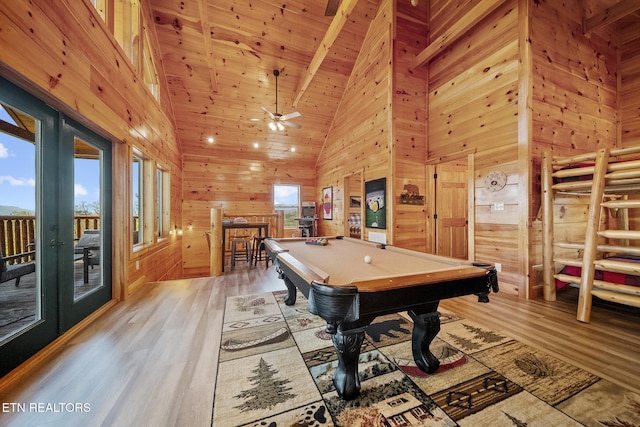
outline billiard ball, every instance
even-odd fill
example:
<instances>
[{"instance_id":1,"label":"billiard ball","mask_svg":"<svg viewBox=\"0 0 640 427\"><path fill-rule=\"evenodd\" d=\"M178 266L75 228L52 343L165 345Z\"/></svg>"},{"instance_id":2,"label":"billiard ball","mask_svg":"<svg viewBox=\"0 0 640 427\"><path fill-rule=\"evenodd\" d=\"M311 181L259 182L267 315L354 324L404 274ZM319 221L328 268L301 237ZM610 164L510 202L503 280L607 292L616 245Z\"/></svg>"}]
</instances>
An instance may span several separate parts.
<instances>
[{"instance_id":1,"label":"billiard ball","mask_svg":"<svg viewBox=\"0 0 640 427\"><path fill-rule=\"evenodd\" d=\"M367 255L367 256L364 257L364 262L368 264L370 264L372 260L371 257Z\"/></svg>"}]
</instances>

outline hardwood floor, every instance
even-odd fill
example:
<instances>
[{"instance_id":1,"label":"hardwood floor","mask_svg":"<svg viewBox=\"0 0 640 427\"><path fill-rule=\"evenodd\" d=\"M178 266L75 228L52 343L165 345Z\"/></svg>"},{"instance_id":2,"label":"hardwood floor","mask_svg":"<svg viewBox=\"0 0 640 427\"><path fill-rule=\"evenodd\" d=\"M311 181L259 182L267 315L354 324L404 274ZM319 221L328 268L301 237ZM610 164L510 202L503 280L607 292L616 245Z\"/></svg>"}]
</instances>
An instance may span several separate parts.
<instances>
[{"instance_id":1,"label":"hardwood floor","mask_svg":"<svg viewBox=\"0 0 640 427\"><path fill-rule=\"evenodd\" d=\"M273 267L252 269L239 268L220 277L151 283L128 301L118 304L80 333L20 383L0 394L0 426L66 425L91 426L210 426L225 297L285 289ZM442 302L441 307L479 322L640 393L640 327L640 311L618 306L612 308L595 306L590 325L575 321L576 293L570 291L560 293L558 302L521 301L507 295L492 295L490 304L478 304L475 297L463 297Z\"/></svg>"}]
</instances>

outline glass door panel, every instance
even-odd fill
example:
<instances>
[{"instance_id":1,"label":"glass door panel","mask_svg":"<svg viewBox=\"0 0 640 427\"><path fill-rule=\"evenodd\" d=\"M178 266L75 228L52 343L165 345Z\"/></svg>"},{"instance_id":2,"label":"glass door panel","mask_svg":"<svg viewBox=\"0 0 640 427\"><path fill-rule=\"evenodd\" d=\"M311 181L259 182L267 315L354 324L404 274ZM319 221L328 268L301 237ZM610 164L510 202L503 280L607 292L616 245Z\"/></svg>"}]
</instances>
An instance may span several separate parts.
<instances>
[{"instance_id":1,"label":"glass door panel","mask_svg":"<svg viewBox=\"0 0 640 427\"><path fill-rule=\"evenodd\" d=\"M103 286L102 266L104 265L101 248L102 244L102 237L100 231L102 204L101 178L102 150L79 138L75 138L74 145L74 214L73 223L75 244L73 257L74 273L74 301L77 301L84 296L95 291Z\"/></svg>"},{"instance_id":2,"label":"glass door panel","mask_svg":"<svg viewBox=\"0 0 640 427\"><path fill-rule=\"evenodd\" d=\"M0 306L0 340L9 339L42 319L40 281L36 271L37 258L35 244L36 212L36 129L39 125L38 121L33 117L6 104L0 104L0 153L0 255L1 259Z\"/></svg>"},{"instance_id":3,"label":"glass door panel","mask_svg":"<svg viewBox=\"0 0 640 427\"><path fill-rule=\"evenodd\" d=\"M111 187L110 183L111 159L111 151L110 142L66 117L62 121L59 189L60 235L64 237L60 249L59 287L60 297L60 332L64 332L111 299L111 236L110 209Z\"/></svg>"},{"instance_id":4,"label":"glass door panel","mask_svg":"<svg viewBox=\"0 0 640 427\"><path fill-rule=\"evenodd\" d=\"M6 374L57 337L58 329L57 250L57 211L51 201L55 199L57 176L57 141L59 130L57 112L0 77L0 247L3 255L0 264L0 376Z\"/></svg>"}]
</instances>

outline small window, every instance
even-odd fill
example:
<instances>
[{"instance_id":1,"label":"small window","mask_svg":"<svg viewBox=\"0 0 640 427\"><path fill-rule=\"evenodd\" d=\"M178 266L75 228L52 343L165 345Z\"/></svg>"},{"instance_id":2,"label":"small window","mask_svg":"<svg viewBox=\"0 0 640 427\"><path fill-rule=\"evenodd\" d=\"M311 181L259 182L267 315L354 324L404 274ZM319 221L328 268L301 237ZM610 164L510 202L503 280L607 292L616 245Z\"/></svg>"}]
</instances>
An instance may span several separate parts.
<instances>
[{"instance_id":1,"label":"small window","mask_svg":"<svg viewBox=\"0 0 640 427\"><path fill-rule=\"evenodd\" d=\"M134 153L133 157L131 175L132 189L132 239L133 245L137 245L143 243L143 236L142 232L143 228L143 221L144 217L143 212L143 159L138 155Z\"/></svg>"},{"instance_id":2,"label":"small window","mask_svg":"<svg viewBox=\"0 0 640 427\"><path fill-rule=\"evenodd\" d=\"M169 204L170 200L169 185L169 180L170 176L167 170L160 165L158 165L156 171L156 186L157 184L156 193L156 220L157 224L156 231L158 238L162 238L167 236L169 232L169 224L170 222L169 217L170 213Z\"/></svg>"},{"instance_id":3,"label":"small window","mask_svg":"<svg viewBox=\"0 0 640 427\"><path fill-rule=\"evenodd\" d=\"M295 218L299 217L300 195L300 190L298 185L274 185L274 210L284 210L284 228L297 228L298 224Z\"/></svg>"},{"instance_id":4,"label":"small window","mask_svg":"<svg viewBox=\"0 0 640 427\"><path fill-rule=\"evenodd\" d=\"M138 0L116 0L114 3L114 36L133 65L135 69L138 69L139 60L138 56L140 47L140 5Z\"/></svg>"},{"instance_id":5,"label":"small window","mask_svg":"<svg viewBox=\"0 0 640 427\"><path fill-rule=\"evenodd\" d=\"M143 60L143 79L153 96L159 101L160 97L160 89L158 76L153 53L147 32L145 32L144 37Z\"/></svg>"},{"instance_id":6,"label":"small window","mask_svg":"<svg viewBox=\"0 0 640 427\"><path fill-rule=\"evenodd\" d=\"M91 0L91 2L94 7L99 14L103 21L107 21L106 17L107 15L107 0Z\"/></svg>"}]
</instances>

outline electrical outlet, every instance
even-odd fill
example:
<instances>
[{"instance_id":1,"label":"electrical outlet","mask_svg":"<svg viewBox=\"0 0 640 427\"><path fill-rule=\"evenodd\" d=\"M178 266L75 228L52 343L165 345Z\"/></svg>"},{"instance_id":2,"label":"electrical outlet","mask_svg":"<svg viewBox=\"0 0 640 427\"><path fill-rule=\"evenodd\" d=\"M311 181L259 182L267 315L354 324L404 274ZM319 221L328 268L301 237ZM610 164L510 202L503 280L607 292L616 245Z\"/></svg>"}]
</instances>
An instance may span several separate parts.
<instances>
[{"instance_id":1,"label":"electrical outlet","mask_svg":"<svg viewBox=\"0 0 640 427\"><path fill-rule=\"evenodd\" d=\"M136 271L139 270L140 266L140 262L141 261L137 260L136 259L135 266Z\"/></svg>"},{"instance_id":2,"label":"electrical outlet","mask_svg":"<svg viewBox=\"0 0 640 427\"><path fill-rule=\"evenodd\" d=\"M495 266L496 272L501 272L501 263L496 263L494 264Z\"/></svg>"},{"instance_id":3,"label":"electrical outlet","mask_svg":"<svg viewBox=\"0 0 640 427\"><path fill-rule=\"evenodd\" d=\"M494 210L497 211L504 211L504 202L495 202L493 205Z\"/></svg>"}]
</instances>

